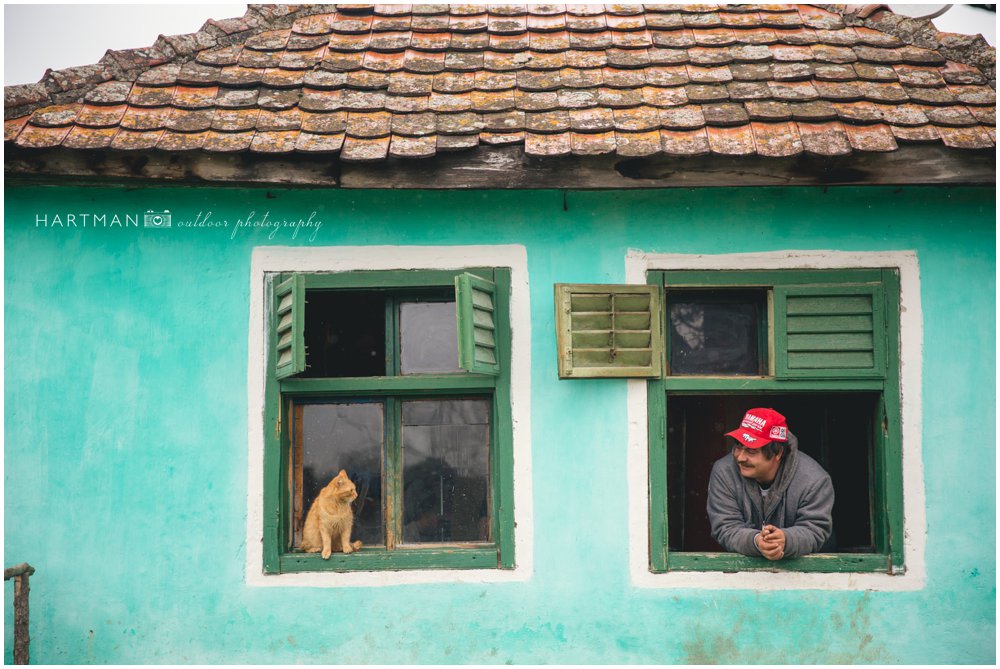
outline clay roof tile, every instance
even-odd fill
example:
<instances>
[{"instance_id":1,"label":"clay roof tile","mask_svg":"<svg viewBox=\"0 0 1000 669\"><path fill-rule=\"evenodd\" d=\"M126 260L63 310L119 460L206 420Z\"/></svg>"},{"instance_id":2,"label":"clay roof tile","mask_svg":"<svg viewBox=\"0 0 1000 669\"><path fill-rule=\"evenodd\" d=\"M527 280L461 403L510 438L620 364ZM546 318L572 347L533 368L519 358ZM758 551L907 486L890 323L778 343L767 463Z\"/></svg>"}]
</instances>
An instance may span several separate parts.
<instances>
[{"instance_id":1,"label":"clay roof tile","mask_svg":"<svg viewBox=\"0 0 1000 669\"><path fill-rule=\"evenodd\" d=\"M535 91L552 91L557 90L563 86L562 79L558 70L554 71L542 71L522 70L517 72L516 77L516 86L519 90L528 92Z\"/></svg>"},{"instance_id":2,"label":"clay roof tile","mask_svg":"<svg viewBox=\"0 0 1000 669\"><path fill-rule=\"evenodd\" d=\"M845 25L843 19L839 14L811 5L799 5L797 9L804 25L812 28L826 30L836 30L844 28Z\"/></svg>"},{"instance_id":3,"label":"clay roof tile","mask_svg":"<svg viewBox=\"0 0 1000 669\"><path fill-rule=\"evenodd\" d=\"M726 103L709 103L701 105L706 125L715 126L738 126L747 124L749 121L749 117L745 108L741 103L728 102Z\"/></svg>"},{"instance_id":4,"label":"clay roof tile","mask_svg":"<svg viewBox=\"0 0 1000 669\"><path fill-rule=\"evenodd\" d=\"M238 132L217 132L213 131L208 134L202 147L206 152L242 152L248 150L251 146L254 137L256 133L254 131Z\"/></svg>"},{"instance_id":5,"label":"clay roof tile","mask_svg":"<svg viewBox=\"0 0 1000 669\"><path fill-rule=\"evenodd\" d=\"M845 125L845 130L852 147L856 150L870 152L885 152L895 150L897 146L890 127L884 124L873 124L871 125Z\"/></svg>"},{"instance_id":6,"label":"clay roof tile","mask_svg":"<svg viewBox=\"0 0 1000 669\"><path fill-rule=\"evenodd\" d=\"M967 64L948 61L942 70L942 75L946 82L950 84L985 84L989 82L980 70Z\"/></svg>"},{"instance_id":7,"label":"clay roof tile","mask_svg":"<svg viewBox=\"0 0 1000 669\"><path fill-rule=\"evenodd\" d=\"M692 130L661 130L660 133L663 152L669 155L686 156L704 155L710 153L711 149L708 136L705 127Z\"/></svg>"},{"instance_id":8,"label":"clay roof tile","mask_svg":"<svg viewBox=\"0 0 1000 669\"><path fill-rule=\"evenodd\" d=\"M814 123L798 122L797 125L803 148L805 152L824 156L835 156L851 154L852 150L849 140L842 124L836 121L822 123Z\"/></svg>"},{"instance_id":9,"label":"clay roof tile","mask_svg":"<svg viewBox=\"0 0 1000 669\"><path fill-rule=\"evenodd\" d=\"M174 115L181 112L170 107L161 107L149 108L130 106L120 122L120 127L127 130L142 131L160 130L166 127L168 120Z\"/></svg>"},{"instance_id":10,"label":"clay roof tile","mask_svg":"<svg viewBox=\"0 0 1000 669\"><path fill-rule=\"evenodd\" d=\"M542 157L551 157L567 155L571 153L571 145L569 133L549 134L544 134L525 132L525 151L528 155Z\"/></svg>"},{"instance_id":11,"label":"clay roof tile","mask_svg":"<svg viewBox=\"0 0 1000 669\"><path fill-rule=\"evenodd\" d=\"M199 150L203 147L208 135L207 129L203 131L195 132L174 132L167 128L157 143L157 148L164 151L192 151Z\"/></svg>"},{"instance_id":12,"label":"clay roof tile","mask_svg":"<svg viewBox=\"0 0 1000 669\"><path fill-rule=\"evenodd\" d=\"M762 82L734 82L729 83L726 87L730 99L734 101L740 101L766 99L771 98L771 92L766 83Z\"/></svg>"},{"instance_id":13,"label":"clay roof tile","mask_svg":"<svg viewBox=\"0 0 1000 669\"><path fill-rule=\"evenodd\" d=\"M964 149L984 149L996 147L995 129L987 128L983 126L971 126L962 128L940 127L936 128L944 144L949 147Z\"/></svg>"},{"instance_id":14,"label":"clay roof tile","mask_svg":"<svg viewBox=\"0 0 1000 669\"><path fill-rule=\"evenodd\" d=\"M453 94L434 91L431 94L428 101L428 108L433 111L440 113L447 113L472 110L473 102L471 97L472 93L461 93Z\"/></svg>"},{"instance_id":15,"label":"clay roof tile","mask_svg":"<svg viewBox=\"0 0 1000 669\"><path fill-rule=\"evenodd\" d=\"M935 142L941 139L938 128L932 125L925 125L916 127L892 126L892 131L895 138L900 142L906 143L925 142Z\"/></svg>"},{"instance_id":16,"label":"clay roof tile","mask_svg":"<svg viewBox=\"0 0 1000 669\"><path fill-rule=\"evenodd\" d=\"M756 152L756 147L750 124L733 127L706 127L710 150L714 153L722 155L750 155Z\"/></svg>"},{"instance_id":17,"label":"clay roof tile","mask_svg":"<svg viewBox=\"0 0 1000 669\"><path fill-rule=\"evenodd\" d=\"M783 121L792 120L793 116L793 109L792 105L786 102L771 100L755 100L746 102L746 106L750 119L764 121Z\"/></svg>"},{"instance_id":18,"label":"clay roof tile","mask_svg":"<svg viewBox=\"0 0 1000 669\"><path fill-rule=\"evenodd\" d=\"M329 35L333 30L333 25L335 18L335 14L323 14L303 17L296 19L292 26L293 33L304 35Z\"/></svg>"},{"instance_id":19,"label":"clay roof tile","mask_svg":"<svg viewBox=\"0 0 1000 669\"><path fill-rule=\"evenodd\" d=\"M85 104L78 113L74 121L77 126L83 126L93 128L99 128L118 127L128 108L125 104L111 106L103 105L95 105Z\"/></svg>"},{"instance_id":20,"label":"clay roof tile","mask_svg":"<svg viewBox=\"0 0 1000 669\"><path fill-rule=\"evenodd\" d=\"M572 130L579 132L600 132L610 130L614 128L614 118L613 111L609 109L594 107L595 108L571 110L569 114L570 126Z\"/></svg>"},{"instance_id":21,"label":"clay roof tile","mask_svg":"<svg viewBox=\"0 0 1000 669\"><path fill-rule=\"evenodd\" d=\"M161 129L145 131L133 131L122 127L112 140L110 148L114 150L135 151L149 150L157 146L165 131Z\"/></svg>"},{"instance_id":22,"label":"clay roof tile","mask_svg":"<svg viewBox=\"0 0 1000 669\"><path fill-rule=\"evenodd\" d=\"M238 87L251 86L261 83L263 78L267 73L279 69L275 68L262 69L260 68L251 68L237 65L222 67L217 76L217 80L220 85ZM296 77L300 83L303 75L300 71L289 71L281 70L282 73L287 72Z\"/></svg>"},{"instance_id":23,"label":"clay roof tile","mask_svg":"<svg viewBox=\"0 0 1000 669\"><path fill-rule=\"evenodd\" d=\"M569 133L571 141L571 150L574 155L599 155L613 152L616 148L615 141L615 133L612 131L599 133L581 133L573 132Z\"/></svg>"},{"instance_id":24,"label":"clay roof tile","mask_svg":"<svg viewBox=\"0 0 1000 669\"><path fill-rule=\"evenodd\" d=\"M389 155L400 158L420 158L433 156L436 151L436 137L433 135L417 137L409 137L398 135L394 135L391 140L388 151Z\"/></svg>"},{"instance_id":25,"label":"clay roof tile","mask_svg":"<svg viewBox=\"0 0 1000 669\"><path fill-rule=\"evenodd\" d=\"M341 159L347 162L370 162L380 160L384 160L389 151L390 138L387 136L374 139L364 139L348 135L344 139L344 145L340 152Z\"/></svg>"},{"instance_id":26,"label":"clay roof tile","mask_svg":"<svg viewBox=\"0 0 1000 669\"><path fill-rule=\"evenodd\" d=\"M6 120L4 123L4 142L13 142L17 137L25 126L30 118L30 116L26 115L15 119Z\"/></svg>"},{"instance_id":27,"label":"clay roof tile","mask_svg":"<svg viewBox=\"0 0 1000 669\"><path fill-rule=\"evenodd\" d=\"M481 144L501 146L516 144L524 144L525 132L508 132L496 133L484 131L479 136L479 140Z\"/></svg>"},{"instance_id":28,"label":"clay roof tile","mask_svg":"<svg viewBox=\"0 0 1000 669\"><path fill-rule=\"evenodd\" d=\"M560 109L559 95L558 91L548 91L532 92L520 90L515 90L515 105L517 109L528 112L535 111L547 111Z\"/></svg>"},{"instance_id":29,"label":"clay roof tile","mask_svg":"<svg viewBox=\"0 0 1000 669\"><path fill-rule=\"evenodd\" d=\"M557 110L525 114L525 128L531 133L543 133L547 134L564 132L570 130L570 112L560 109Z\"/></svg>"},{"instance_id":30,"label":"clay roof tile","mask_svg":"<svg viewBox=\"0 0 1000 669\"><path fill-rule=\"evenodd\" d=\"M75 126L60 144L65 148L87 150L93 150L109 148L114 138L119 132L119 127L89 128L80 126Z\"/></svg>"},{"instance_id":31,"label":"clay roof tile","mask_svg":"<svg viewBox=\"0 0 1000 669\"><path fill-rule=\"evenodd\" d=\"M616 130L615 135L616 153L621 156L628 157L640 157L652 155L661 152L660 134L658 130L651 130L643 132L633 132Z\"/></svg>"},{"instance_id":32,"label":"clay roof tile","mask_svg":"<svg viewBox=\"0 0 1000 669\"><path fill-rule=\"evenodd\" d=\"M800 154L804 149L803 143L799 135L797 124L793 122L773 123L754 122L750 124L757 153L766 157L787 157Z\"/></svg>"},{"instance_id":33,"label":"clay roof tile","mask_svg":"<svg viewBox=\"0 0 1000 669\"><path fill-rule=\"evenodd\" d=\"M298 107L293 109L278 111L260 110L256 123L256 129L264 131L287 130L296 130L301 128L303 113Z\"/></svg>"},{"instance_id":34,"label":"clay roof tile","mask_svg":"<svg viewBox=\"0 0 1000 669\"><path fill-rule=\"evenodd\" d=\"M839 119L848 123L856 122L854 123L864 124L876 122L882 120L882 114L878 107L872 103L867 101L841 103L837 102L831 103L836 111Z\"/></svg>"},{"instance_id":35,"label":"clay roof tile","mask_svg":"<svg viewBox=\"0 0 1000 669\"><path fill-rule=\"evenodd\" d=\"M985 106L991 107L995 109L996 101L996 92L991 86L965 85L949 85L947 88L954 96L959 101L968 105Z\"/></svg>"},{"instance_id":36,"label":"clay roof tile","mask_svg":"<svg viewBox=\"0 0 1000 669\"><path fill-rule=\"evenodd\" d=\"M31 118L30 123L34 126L55 128L60 127L71 126L77 117L83 105L78 103L73 104L57 105L46 107L35 112Z\"/></svg>"}]
</instances>

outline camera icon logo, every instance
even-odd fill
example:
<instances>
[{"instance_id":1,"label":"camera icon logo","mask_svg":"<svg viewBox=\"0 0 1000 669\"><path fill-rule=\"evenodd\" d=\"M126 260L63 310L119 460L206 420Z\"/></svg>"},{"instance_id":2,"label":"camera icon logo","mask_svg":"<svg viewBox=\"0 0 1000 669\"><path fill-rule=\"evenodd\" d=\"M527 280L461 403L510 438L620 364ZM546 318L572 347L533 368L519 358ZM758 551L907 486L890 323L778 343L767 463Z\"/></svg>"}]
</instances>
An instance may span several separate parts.
<instances>
[{"instance_id":1,"label":"camera icon logo","mask_svg":"<svg viewBox=\"0 0 1000 669\"><path fill-rule=\"evenodd\" d=\"M158 211L148 210L144 215L144 227L151 228L167 228L171 227L171 215L169 210Z\"/></svg>"}]
</instances>

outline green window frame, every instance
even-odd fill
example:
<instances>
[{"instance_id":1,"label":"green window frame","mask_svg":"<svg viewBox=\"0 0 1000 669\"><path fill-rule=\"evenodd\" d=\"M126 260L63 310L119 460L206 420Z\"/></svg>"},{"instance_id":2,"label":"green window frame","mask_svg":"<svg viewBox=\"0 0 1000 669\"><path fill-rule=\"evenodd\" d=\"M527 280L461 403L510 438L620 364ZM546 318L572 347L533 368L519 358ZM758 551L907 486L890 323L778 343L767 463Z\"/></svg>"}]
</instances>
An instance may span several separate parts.
<instances>
[{"instance_id":1,"label":"green window frame","mask_svg":"<svg viewBox=\"0 0 1000 669\"><path fill-rule=\"evenodd\" d=\"M878 268L851 270L698 271L676 270L647 272L647 284L666 294L669 289L759 289L767 291L767 326L762 335L766 337L767 373L760 376L671 376L668 369L669 345L663 345L662 375L647 382L649 521L650 543L649 568L652 572L701 571L885 572L902 573L904 566L901 414L899 366L899 321L900 283L897 269ZM873 438L872 525L875 553L820 553L779 561L724 552L673 552L668 549L667 452L671 446L667 426L667 407L672 394L689 394L804 393L825 391L875 392L879 395ZM667 332L666 315L660 310L660 332Z\"/></svg>"},{"instance_id":2,"label":"green window frame","mask_svg":"<svg viewBox=\"0 0 1000 669\"><path fill-rule=\"evenodd\" d=\"M266 273L265 278L268 303L265 396L263 572L269 574L302 572L443 569L514 569L513 449L511 387L510 268L479 268L456 270L358 271L335 273ZM377 398L386 403L382 477L386 500L385 519L390 537L401 531L401 465L400 404L404 399L487 398L491 403L489 473L492 542L467 545L402 546L388 540L385 547L363 547L352 554L335 553L326 561L317 553L292 552L292 492L291 488L292 442L289 426L296 402ZM386 347L389 370L385 376L322 378L297 378L305 370L304 315L307 308L306 289L373 290L377 291L454 290L461 374L399 373L399 332L394 309L387 309Z\"/></svg>"}]
</instances>

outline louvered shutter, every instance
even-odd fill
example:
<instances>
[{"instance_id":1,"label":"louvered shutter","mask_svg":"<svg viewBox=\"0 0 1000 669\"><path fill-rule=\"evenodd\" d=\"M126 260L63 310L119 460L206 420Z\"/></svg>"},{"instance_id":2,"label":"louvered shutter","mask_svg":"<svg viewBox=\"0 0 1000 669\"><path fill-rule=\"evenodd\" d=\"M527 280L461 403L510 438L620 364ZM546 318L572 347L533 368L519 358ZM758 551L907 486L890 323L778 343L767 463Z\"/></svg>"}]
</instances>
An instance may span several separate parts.
<instances>
[{"instance_id":1,"label":"louvered shutter","mask_svg":"<svg viewBox=\"0 0 1000 669\"><path fill-rule=\"evenodd\" d=\"M637 285L611 285L555 284L555 297L559 374L561 378L608 377L660 377L662 342L660 323L659 294L657 286Z\"/></svg>"},{"instance_id":2,"label":"louvered shutter","mask_svg":"<svg viewBox=\"0 0 1000 669\"><path fill-rule=\"evenodd\" d=\"M880 285L845 284L838 286L775 286L774 294L775 372L777 378L833 378L881 377L885 375L885 337L883 291Z\"/></svg>"},{"instance_id":3,"label":"louvered shutter","mask_svg":"<svg viewBox=\"0 0 1000 669\"><path fill-rule=\"evenodd\" d=\"M471 372L495 375L500 375L500 365L498 357L496 322L496 283L468 273L464 273L455 277L456 310L458 333L459 363L460 367Z\"/></svg>"},{"instance_id":4,"label":"louvered shutter","mask_svg":"<svg viewBox=\"0 0 1000 669\"><path fill-rule=\"evenodd\" d=\"M300 373L305 370L304 317L305 298L304 279L302 275L296 274L277 284L274 289L274 310L273 314L274 330L274 354L276 378L281 379Z\"/></svg>"}]
</instances>

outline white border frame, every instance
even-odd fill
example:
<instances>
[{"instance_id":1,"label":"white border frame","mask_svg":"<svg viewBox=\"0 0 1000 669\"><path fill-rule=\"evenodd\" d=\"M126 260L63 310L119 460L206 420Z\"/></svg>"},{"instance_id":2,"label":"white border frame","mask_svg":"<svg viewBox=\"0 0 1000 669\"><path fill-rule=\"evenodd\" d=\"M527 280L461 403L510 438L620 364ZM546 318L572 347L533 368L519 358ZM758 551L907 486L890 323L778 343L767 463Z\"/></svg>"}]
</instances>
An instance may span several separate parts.
<instances>
[{"instance_id":1,"label":"white border frame","mask_svg":"<svg viewBox=\"0 0 1000 669\"><path fill-rule=\"evenodd\" d=\"M900 378L902 429L904 552L906 569L905 574L768 572L727 573L714 571L653 573L649 571L647 389L646 380L630 379L628 383L628 459L629 557L631 578L634 585L644 588L675 588L781 590L803 589L905 591L922 589L926 581L925 547L926 541L926 522L921 440L922 412L921 386L923 345L919 269L916 253L912 251L873 252L795 251L716 255L652 254L630 250L625 259L626 283L645 284L647 270L742 270L898 268L900 276Z\"/></svg>"},{"instance_id":2,"label":"white border frame","mask_svg":"<svg viewBox=\"0 0 1000 669\"><path fill-rule=\"evenodd\" d=\"M488 583L529 581L533 570L533 544L530 428L531 326L526 248L521 245L477 246L380 246L292 247L257 247L251 256L248 376L248 480L246 542L246 582L248 586L362 587L449 582ZM263 573L263 487L266 336L265 272L343 272L363 270L381 270L460 269L465 267L509 267L511 271L510 319L512 331L511 405L513 434L515 549L516 567L511 570L489 569L289 573L272 575Z\"/></svg>"}]
</instances>

